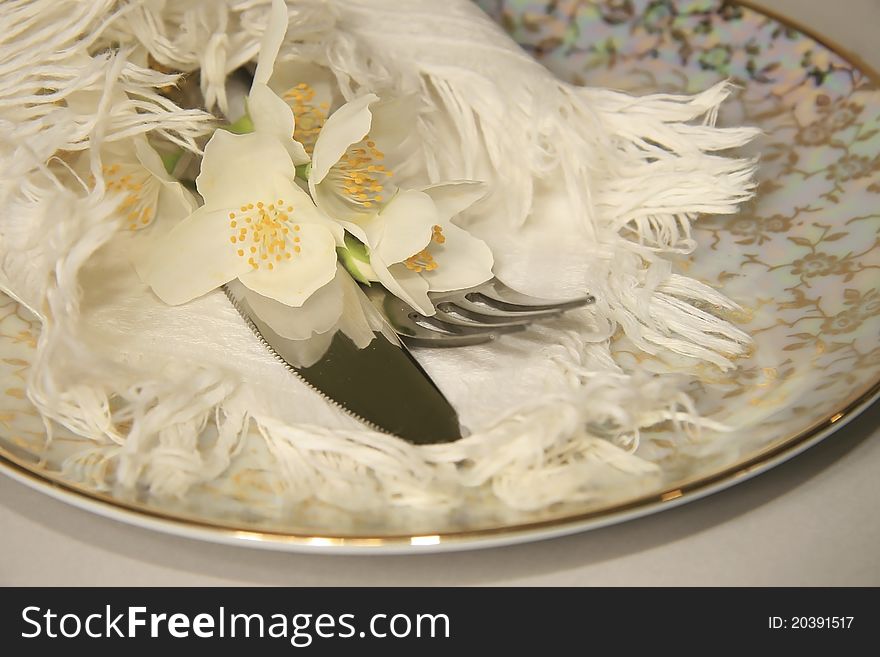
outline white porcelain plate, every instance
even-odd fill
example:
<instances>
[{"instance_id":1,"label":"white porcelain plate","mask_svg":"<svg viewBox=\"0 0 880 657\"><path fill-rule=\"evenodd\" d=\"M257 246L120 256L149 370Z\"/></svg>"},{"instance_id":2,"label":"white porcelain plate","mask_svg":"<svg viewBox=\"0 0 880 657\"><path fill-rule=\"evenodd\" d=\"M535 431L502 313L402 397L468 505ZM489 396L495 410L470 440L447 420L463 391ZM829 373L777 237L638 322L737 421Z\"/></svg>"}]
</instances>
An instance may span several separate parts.
<instances>
[{"instance_id":1,"label":"white porcelain plate","mask_svg":"<svg viewBox=\"0 0 880 657\"><path fill-rule=\"evenodd\" d=\"M690 388L700 412L739 429L724 436L705 435L697 449L682 451L663 429L643 434L638 454L662 466L663 477L648 489L623 491L534 513L505 511L478 497L466 501L467 513L427 512L358 517L314 504L282 509L260 465L261 447L254 440L223 477L180 501L154 500L147 494L90 488L87 472L89 442L61 429L47 446L45 427L26 397L24 387L40 326L12 299L0 298L0 464L9 475L66 502L130 523L200 539L286 550L359 553L464 549L534 540L590 529L650 513L704 496L773 466L822 439L870 403L880 391L880 99L876 74L853 64L817 38L756 10L717 1L613 0L590 2L533 2L482 0L481 4L528 50L565 80L642 92L657 91L696 92L727 76L739 82L740 90L724 109L721 123L759 125L767 135L754 146L761 156L759 197L736 216L701 219L697 233L700 245L695 258L679 263L689 274L718 287L746 308L733 319L755 337L756 349L736 370L723 375L707 367ZM651 365L649 357L630 351L622 340L615 345L621 363Z\"/></svg>"}]
</instances>

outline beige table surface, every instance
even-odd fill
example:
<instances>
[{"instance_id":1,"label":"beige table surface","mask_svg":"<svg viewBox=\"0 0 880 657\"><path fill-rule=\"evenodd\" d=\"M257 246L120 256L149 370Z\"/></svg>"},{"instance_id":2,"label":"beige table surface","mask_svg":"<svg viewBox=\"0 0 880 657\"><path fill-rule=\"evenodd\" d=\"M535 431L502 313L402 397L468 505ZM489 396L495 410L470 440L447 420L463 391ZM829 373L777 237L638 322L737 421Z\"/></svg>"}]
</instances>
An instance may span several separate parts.
<instances>
[{"instance_id":1,"label":"beige table surface","mask_svg":"<svg viewBox=\"0 0 880 657\"><path fill-rule=\"evenodd\" d=\"M629 523L559 539L497 549L435 555L352 557L284 554L222 546L163 535L99 517L63 504L0 475L0 585L219 585L248 584L321 585L803 585L880 585L880 404L875 406L818 446L769 472L712 497ZM763 0L759 3L815 28L880 69L880 51L876 47L880 18L880 0Z\"/></svg>"}]
</instances>

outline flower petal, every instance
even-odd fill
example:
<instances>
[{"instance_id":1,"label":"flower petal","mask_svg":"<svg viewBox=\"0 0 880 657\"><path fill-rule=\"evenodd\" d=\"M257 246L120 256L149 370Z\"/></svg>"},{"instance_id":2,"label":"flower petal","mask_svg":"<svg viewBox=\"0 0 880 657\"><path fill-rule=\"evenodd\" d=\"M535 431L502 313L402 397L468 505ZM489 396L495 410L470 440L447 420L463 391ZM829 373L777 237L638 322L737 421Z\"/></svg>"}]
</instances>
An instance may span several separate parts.
<instances>
[{"instance_id":1,"label":"flower petal","mask_svg":"<svg viewBox=\"0 0 880 657\"><path fill-rule=\"evenodd\" d=\"M451 181L440 183L426 187L422 190L431 197L436 205L442 221L446 221L467 209L486 195L488 189L484 182L463 180L461 181Z\"/></svg>"},{"instance_id":2,"label":"flower petal","mask_svg":"<svg viewBox=\"0 0 880 657\"><path fill-rule=\"evenodd\" d=\"M432 227L438 223L437 209L430 197L425 193L415 190L408 190L397 194L379 214L365 222L359 222L363 227L368 239L367 245L386 263L400 263L423 249L430 243L432 235Z\"/></svg>"},{"instance_id":3,"label":"flower petal","mask_svg":"<svg viewBox=\"0 0 880 657\"><path fill-rule=\"evenodd\" d=\"M298 368L306 368L312 366L322 358L329 348L335 334L335 328L323 333L313 335L305 339L295 339L285 338L284 351L285 361ZM239 280L229 282L228 286L234 297L242 301L242 305L255 315L255 319L262 319L251 304L257 295L244 286ZM282 305L282 307L295 312L297 309ZM271 325L269 328L274 329Z\"/></svg>"},{"instance_id":4,"label":"flower petal","mask_svg":"<svg viewBox=\"0 0 880 657\"><path fill-rule=\"evenodd\" d=\"M354 236L364 244L369 244L369 238L363 227L360 224L348 221L338 221L339 225Z\"/></svg>"},{"instance_id":5,"label":"flower petal","mask_svg":"<svg viewBox=\"0 0 880 657\"><path fill-rule=\"evenodd\" d=\"M312 167L309 179L310 188L314 197L314 187L324 179L332 166L336 164L348 148L348 147L364 138L371 129L372 115L369 106L380 99L374 94L367 94L343 105L327 119L316 141L312 159Z\"/></svg>"},{"instance_id":6,"label":"flower petal","mask_svg":"<svg viewBox=\"0 0 880 657\"><path fill-rule=\"evenodd\" d=\"M344 228L338 223L330 219L321 209L316 206L306 191L296 184L290 184L283 189L280 195L282 199L287 199L291 204L293 209L289 214L291 221L301 224L315 224L323 227L331 233L335 239L337 246L344 246ZM269 196L262 200L269 200Z\"/></svg>"},{"instance_id":7,"label":"flower petal","mask_svg":"<svg viewBox=\"0 0 880 657\"><path fill-rule=\"evenodd\" d=\"M155 215L149 225L154 225L159 217L167 217L174 226L193 213L197 207L192 194L184 186L168 182L166 187L161 188L157 196Z\"/></svg>"},{"instance_id":8,"label":"flower petal","mask_svg":"<svg viewBox=\"0 0 880 657\"><path fill-rule=\"evenodd\" d=\"M134 148L134 153L137 161L155 177L166 182L177 182L167 172L160 156L149 143L145 137L139 135L133 139L131 144ZM123 142L126 146L130 145Z\"/></svg>"},{"instance_id":9,"label":"flower petal","mask_svg":"<svg viewBox=\"0 0 880 657\"><path fill-rule=\"evenodd\" d=\"M331 345L336 332L335 329L321 334L317 334L305 340L294 340L287 343L285 350L285 359L297 368L309 368L315 364L324 357Z\"/></svg>"},{"instance_id":10,"label":"flower petal","mask_svg":"<svg viewBox=\"0 0 880 657\"><path fill-rule=\"evenodd\" d=\"M167 172L160 156L149 144L145 138L135 138L134 143L137 160L156 178L163 184L163 190L160 194L159 204L165 206L165 210L171 209L177 217L186 216L195 211L198 206L192 194L181 184Z\"/></svg>"},{"instance_id":11,"label":"flower petal","mask_svg":"<svg viewBox=\"0 0 880 657\"><path fill-rule=\"evenodd\" d=\"M282 98L299 84L306 83L316 94L309 104L319 109L326 115L337 103L341 102L336 77L329 68L310 62L298 60L286 61L277 66L268 84L271 89ZM326 105L326 110L322 106Z\"/></svg>"},{"instance_id":12,"label":"flower petal","mask_svg":"<svg viewBox=\"0 0 880 657\"><path fill-rule=\"evenodd\" d=\"M283 144L295 165L306 164L309 158L302 144L293 139L295 125L293 112L288 104L264 84L254 82L248 98L247 105L249 114L254 125L255 131L272 135Z\"/></svg>"},{"instance_id":13,"label":"flower petal","mask_svg":"<svg viewBox=\"0 0 880 657\"><path fill-rule=\"evenodd\" d=\"M300 239L298 246L301 250L290 259L261 261L260 269L247 271L238 277L242 283L255 292L290 306L299 307L316 291L328 283L335 277L337 269L336 240L327 226L305 222L297 233ZM271 262L272 269L268 269Z\"/></svg>"},{"instance_id":14,"label":"flower petal","mask_svg":"<svg viewBox=\"0 0 880 657\"><path fill-rule=\"evenodd\" d=\"M336 277L314 293L299 307L292 307L248 289L244 293L245 299L255 314L281 336L293 340L302 340L310 338L314 334L325 333L334 327L340 319L343 309L344 292L343 281L344 271L337 271Z\"/></svg>"},{"instance_id":15,"label":"flower petal","mask_svg":"<svg viewBox=\"0 0 880 657\"><path fill-rule=\"evenodd\" d=\"M309 185L312 196L317 206L333 220L344 224L350 219L357 218L358 214L351 204L347 203L334 187L327 183L316 186L312 184L310 177Z\"/></svg>"},{"instance_id":16,"label":"flower petal","mask_svg":"<svg viewBox=\"0 0 880 657\"><path fill-rule=\"evenodd\" d=\"M441 244L433 243L429 251L438 266L435 270L421 272L421 276L425 279L431 291L441 292L468 288L475 286L492 278L494 261L492 252L483 241L471 235L466 231L446 221L442 226L445 241Z\"/></svg>"},{"instance_id":17,"label":"flower petal","mask_svg":"<svg viewBox=\"0 0 880 657\"><path fill-rule=\"evenodd\" d=\"M378 312L357 284L347 272L343 272L341 282L343 290L343 311L339 321L338 328L360 349L365 348L374 338L374 332L382 332L390 330L388 323L379 316ZM394 341L399 340L395 335L388 338Z\"/></svg>"},{"instance_id":18,"label":"flower petal","mask_svg":"<svg viewBox=\"0 0 880 657\"><path fill-rule=\"evenodd\" d=\"M266 29L261 39L257 64L254 76L254 82L264 84L268 82L272 74L277 57L288 28L288 15L285 0L273 0L267 23Z\"/></svg>"},{"instance_id":19,"label":"flower petal","mask_svg":"<svg viewBox=\"0 0 880 657\"><path fill-rule=\"evenodd\" d=\"M389 267L378 257L371 258L371 264L379 280L386 289L424 315L429 316L435 313L433 305L428 296L429 285L419 274L408 269L403 264L394 264Z\"/></svg>"},{"instance_id":20,"label":"flower petal","mask_svg":"<svg viewBox=\"0 0 880 657\"><path fill-rule=\"evenodd\" d=\"M291 220L300 224L309 224L321 227L330 232L336 242L336 246L344 246L344 228L338 223L330 219L320 208L316 207L306 191L302 190L299 186L293 185L289 194L294 208L290 216Z\"/></svg>"},{"instance_id":21,"label":"flower petal","mask_svg":"<svg viewBox=\"0 0 880 657\"><path fill-rule=\"evenodd\" d=\"M202 207L150 244L149 251L141 256L137 269L141 277L164 302L173 305L185 303L210 291L246 272L250 267L245 260L237 255L234 245L230 244L226 213L222 211L211 212Z\"/></svg>"},{"instance_id":22,"label":"flower petal","mask_svg":"<svg viewBox=\"0 0 880 657\"><path fill-rule=\"evenodd\" d=\"M251 199L285 198L285 193L292 197L291 189L301 190L294 185L295 167L283 145L273 136L259 132L237 135L224 130L216 130L206 146L200 173L196 180L196 185L205 202L206 208L214 209L235 207Z\"/></svg>"}]
</instances>

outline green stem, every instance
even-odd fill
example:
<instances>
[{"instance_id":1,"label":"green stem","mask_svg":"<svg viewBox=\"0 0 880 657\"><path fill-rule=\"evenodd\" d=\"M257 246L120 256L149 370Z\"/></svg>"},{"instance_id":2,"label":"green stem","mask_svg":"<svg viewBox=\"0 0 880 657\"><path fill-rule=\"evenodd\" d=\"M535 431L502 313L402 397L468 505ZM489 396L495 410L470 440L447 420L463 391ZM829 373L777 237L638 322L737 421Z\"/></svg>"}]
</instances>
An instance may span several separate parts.
<instances>
[{"instance_id":1,"label":"green stem","mask_svg":"<svg viewBox=\"0 0 880 657\"><path fill-rule=\"evenodd\" d=\"M375 277L375 273L370 265L370 260L366 246L347 231L344 236L344 247L337 247L337 254L340 261L347 271L359 282L369 286Z\"/></svg>"},{"instance_id":2,"label":"green stem","mask_svg":"<svg viewBox=\"0 0 880 657\"><path fill-rule=\"evenodd\" d=\"M308 181L311 171L312 165L311 161L307 163L302 165L298 165L296 168L296 177L300 178L306 181Z\"/></svg>"},{"instance_id":3,"label":"green stem","mask_svg":"<svg viewBox=\"0 0 880 657\"><path fill-rule=\"evenodd\" d=\"M235 134L246 134L254 131L254 125L249 115L246 113L233 123L221 127Z\"/></svg>"},{"instance_id":4,"label":"green stem","mask_svg":"<svg viewBox=\"0 0 880 657\"><path fill-rule=\"evenodd\" d=\"M183 149L176 150L178 151L160 154L164 167L169 174L173 175L174 170L183 154Z\"/></svg>"}]
</instances>

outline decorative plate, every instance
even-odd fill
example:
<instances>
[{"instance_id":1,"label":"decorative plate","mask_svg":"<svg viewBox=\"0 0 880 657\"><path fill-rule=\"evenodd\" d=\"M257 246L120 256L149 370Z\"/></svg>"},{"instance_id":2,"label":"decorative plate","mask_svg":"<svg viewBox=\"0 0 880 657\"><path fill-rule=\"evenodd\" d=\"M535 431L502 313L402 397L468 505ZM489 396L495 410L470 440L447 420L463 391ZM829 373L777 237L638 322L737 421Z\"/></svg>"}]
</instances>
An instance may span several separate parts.
<instances>
[{"instance_id":1,"label":"decorative plate","mask_svg":"<svg viewBox=\"0 0 880 657\"><path fill-rule=\"evenodd\" d=\"M468 548L539 539L598 527L698 498L772 466L815 443L871 402L880 390L880 94L877 75L851 62L817 38L745 5L709 0L615 0L528 2L517 0L481 0L480 4L530 52L563 79L636 92L697 92L728 76L739 84L739 93L726 104L720 123L757 125L767 133L752 149L761 157L759 197L736 216L701 219L695 231L700 244L695 257L678 263L691 275L721 289L746 309L733 319L756 339L755 351L736 370L722 376L707 369L690 390L701 414L739 428L724 436L706 431L698 450L680 453L661 429L642 435L638 454L663 466L664 478L654 489L625 491L536 513L502 512L477 498L468 503L471 513L378 518L354 524L344 514L325 508L279 509L270 483L261 479L260 448L252 444L223 478L177 502L157 501L146 495L98 491L61 474L60 463L84 448L85 441L57 427L48 446L45 427L25 396L24 383L39 331L38 323L12 299L0 297L0 463L8 474L65 501L129 522L191 537L280 549L367 553ZM622 363L644 362L651 357L630 352L621 340L616 353Z\"/></svg>"}]
</instances>

